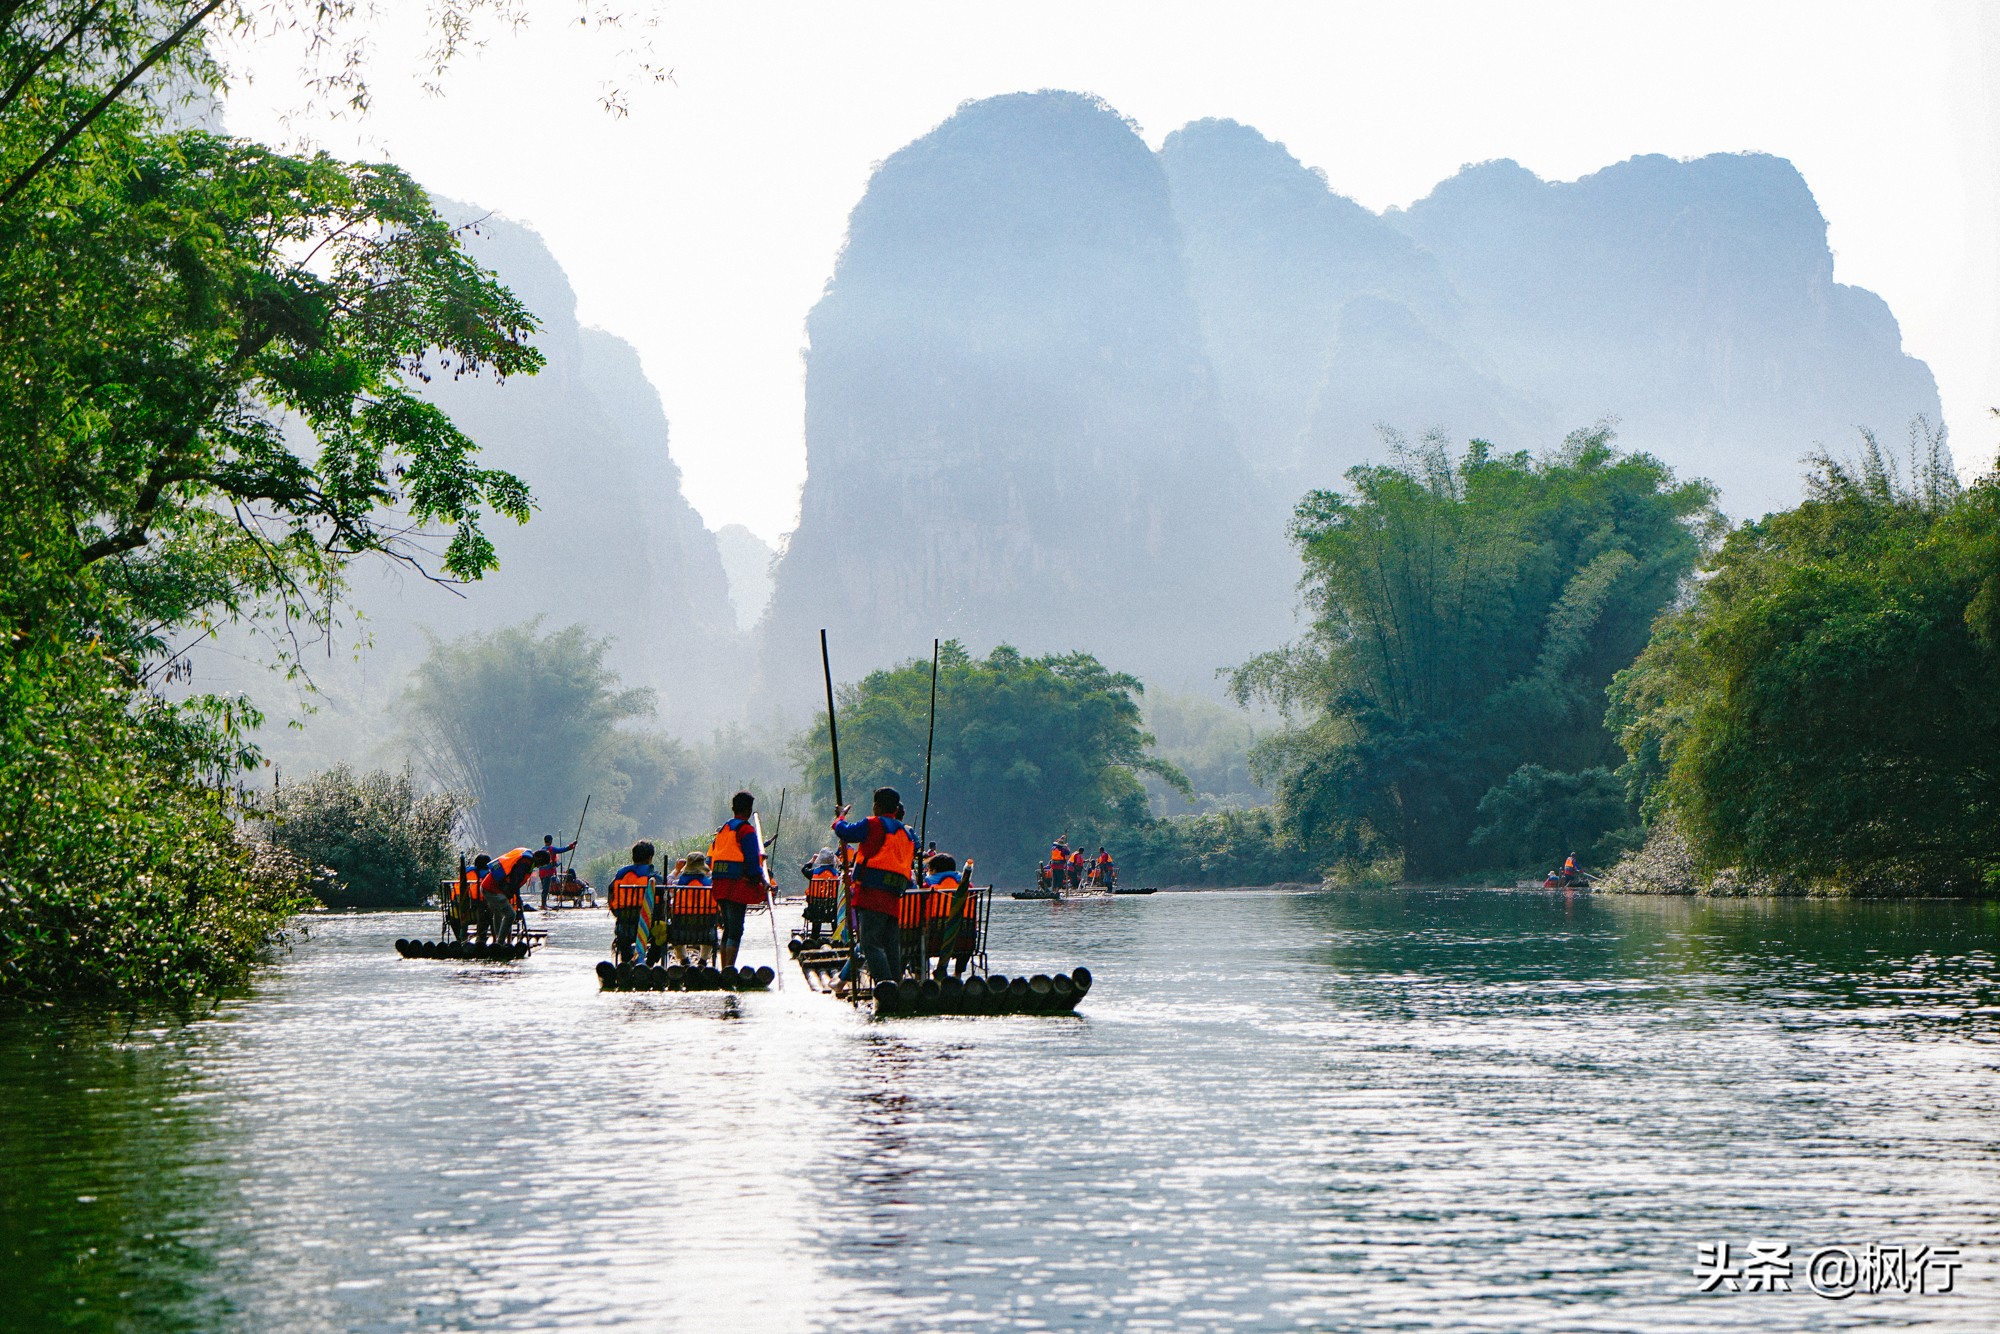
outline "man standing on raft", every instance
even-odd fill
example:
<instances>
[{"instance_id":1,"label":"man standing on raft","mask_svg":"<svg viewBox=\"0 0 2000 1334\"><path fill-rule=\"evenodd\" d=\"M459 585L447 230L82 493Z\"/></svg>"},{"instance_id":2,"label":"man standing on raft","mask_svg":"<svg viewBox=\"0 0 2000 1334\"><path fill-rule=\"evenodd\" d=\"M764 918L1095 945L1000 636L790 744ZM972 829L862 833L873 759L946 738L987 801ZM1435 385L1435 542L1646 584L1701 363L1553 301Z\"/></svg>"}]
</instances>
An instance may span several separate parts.
<instances>
[{"instance_id":1,"label":"man standing on raft","mask_svg":"<svg viewBox=\"0 0 2000 1334\"><path fill-rule=\"evenodd\" d=\"M838 842L859 844L852 899L858 921L857 952L876 982L894 980L900 976L900 929L897 912L901 894L911 883L917 852L915 839L896 816L901 804L899 793L892 787L878 788L873 797L874 815L862 821L845 821L848 807L842 806L831 827Z\"/></svg>"},{"instance_id":2,"label":"man standing on raft","mask_svg":"<svg viewBox=\"0 0 2000 1334\"><path fill-rule=\"evenodd\" d=\"M734 967L739 952L748 906L765 903L770 886L758 831L751 821L755 798L747 791L738 791L732 798L732 817L716 832L709 851L711 885L721 920L721 963L724 968Z\"/></svg>"}]
</instances>

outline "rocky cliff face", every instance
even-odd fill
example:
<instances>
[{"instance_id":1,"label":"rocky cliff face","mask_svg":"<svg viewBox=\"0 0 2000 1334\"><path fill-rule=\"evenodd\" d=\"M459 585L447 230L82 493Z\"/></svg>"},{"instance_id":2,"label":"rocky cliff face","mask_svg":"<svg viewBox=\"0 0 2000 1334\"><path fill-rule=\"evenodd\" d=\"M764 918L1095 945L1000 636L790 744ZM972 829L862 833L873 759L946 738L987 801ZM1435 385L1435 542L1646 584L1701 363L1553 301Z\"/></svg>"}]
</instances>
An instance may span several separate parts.
<instances>
[{"instance_id":1,"label":"rocky cliff face","mask_svg":"<svg viewBox=\"0 0 2000 1334\"><path fill-rule=\"evenodd\" d=\"M633 347L610 334L578 325L574 292L553 256L531 229L490 217L468 241L469 252L500 275L543 323L536 342L549 361L542 373L498 384L480 379L434 381L427 390L480 445L484 462L522 475L534 492L537 511L527 526L488 520L501 569L460 590L442 587L400 567L372 561L355 570L354 601L373 643L356 661L340 655L308 664L323 692L303 734L267 728L266 747L281 760L312 764L333 758L393 759L394 706L408 672L427 652L426 633L446 638L543 616L549 629L580 622L615 642L607 661L628 683L658 690L662 720L698 731L739 716L746 643L737 626L716 542L681 493L679 470L669 455L667 420ZM206 665L209 684L248 687L282 717L287 699L223 659ZM440 200L440 210L453 219L480 218L484 212Z\"/></svg>"},{"instance_id":2,"label":"rocky cliff face","mask_svg":"<svg viewBox=\"0 0 2000 1334\"><path fill-rule=\"evenodd\" d=\"M1324 180L1247 126L1203 120L1170 135L1162 150L1219 390L1254 464L1289 486L1334 485L1347 466L1381 453L1377 424L1487 438L1507 448L1541 448L1602 417L1618 418L1622 444L1656 452L1682 472L1716 480L1732 513L1753 514L1797 500L1800 457L1815 447L1847 448L1861 425L1895 436L1919 413L1938 419L1937 391L1926 367L1903 354L1894 318L1872 293L1834 283L1825 223L1800 175L1784 160L1756 154L1717 155L1690 162L1640 156L1571 184L1547 183L1510 161L1470 166L1408 210L1378 216L1330 192Z\"/></svg>"},{"instance_id":3,"label":"rocky cliff face","mask_svg":"<svg viewBox=\"0 0 2000 1334\"><path fill-rule=\"evenodd\" d=\"M818 626L832 628L841 677L928 651L932 634L962 638L979 651L1003 640L1032 652L1085 649L1154 680L1204 684L1243 647L1284 637L1292 582L1280 534L1285 503L1246 468L1217 398L1161 165L1129 126L1102 103L1072 93L1037 93L976 102L883 164L851 218L848 243L825 296L811 313L807 382L808 480L762 632L766 695L791 707L811 707Z\"/></svg>"},{"instance_id":4,"label":"rocky cliff face","mask_svg":"<svg viewBox=\"0 0 2000 1334\"><path fill-rule=\"evenodd\" d=\"M1862 425L1892 436L1939 404L1928 369L1902 353L1894 319L1874 295L1832 282L1824 219L1791 165L1763 155L1633 159L1570 185L1543 182L1512 162L1468 167L1409 210L1379 216L1338 195L1280 146L1234 121L1198 121L1170 135L1156 156L1109 107L1077 94L1039 92L975 102L883 164L851 218L848 245L810 324L807 394L808 483L761 633L765 700L803 711L813 697L814 628L833 627L842 677L924 651L932 633L1040 651L1083 648L1163 685L1212 689L1214 669L1288 637L1295 564L1280 539L1296 497L1383 453L1380 426L1540 450L1607 416L1619 419L1621 441L1718 483L1730 511L1750 515L1797 499L1801 456L1816 447L1846 448Z\"/></svg>"}]
</instances>

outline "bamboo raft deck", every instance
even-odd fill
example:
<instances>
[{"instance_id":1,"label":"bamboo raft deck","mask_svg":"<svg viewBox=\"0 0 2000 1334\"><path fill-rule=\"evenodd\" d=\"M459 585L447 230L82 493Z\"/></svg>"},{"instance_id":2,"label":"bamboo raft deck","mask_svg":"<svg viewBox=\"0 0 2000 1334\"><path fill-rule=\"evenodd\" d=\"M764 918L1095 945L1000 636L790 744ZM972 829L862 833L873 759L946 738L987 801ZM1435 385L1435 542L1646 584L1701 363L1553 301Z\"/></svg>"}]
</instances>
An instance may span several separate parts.
<instances>
[{"instance_id":1,"label":"bamboo raft deck","mask_svg":"<svg viewBox=\"0 0 2000 1334\"><path fill-rule=\"evenodd\" d=\"M872 1004L876 1017L1045 1015L1071 1013L1093 985L1091 971L1081 966L1065 974L1014 977L989 972L987 950L994 887L988 885L967 895L937 890L906 894L898 910L901 958L920 961L910 975L862 989L860 998ZM850 946L803 929L794 933L788 947L811 991L833 995L852 958Z\"/></svg>"},{"instance_id":2,"label":"bamboo raft deck","mask_svg":"<svg viewBox=\"0 0 2000 1334\"><path fill-rule=\"evenodd\" d=\"M398 939L395 943L396 952L404 958L456 961L511 962L526 958L533 950L546 942L547 931L524 931L508 942L481 944L469 942Z\"/></svg>"},{"instance_id":3,"label":"bamboo raft deck","mask_svg":"<svg viewBox=\"0 0 2000 1334\"><path fill-rule=\"evenodd\" d=\"M730 991L766 991L777 976L771 966L715 968L701 965L670 965L616 964L603 960L595 967L601 989L607 991Z\"/></svg>"}]
</instances>

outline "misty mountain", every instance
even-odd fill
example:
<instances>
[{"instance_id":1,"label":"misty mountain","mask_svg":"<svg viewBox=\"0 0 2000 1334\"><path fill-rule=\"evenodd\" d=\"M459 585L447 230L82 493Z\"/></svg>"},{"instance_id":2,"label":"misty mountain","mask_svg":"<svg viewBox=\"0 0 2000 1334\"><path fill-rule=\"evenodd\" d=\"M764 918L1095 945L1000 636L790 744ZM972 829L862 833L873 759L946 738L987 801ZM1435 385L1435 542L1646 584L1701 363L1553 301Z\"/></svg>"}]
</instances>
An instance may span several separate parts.
<instances>
[{"instance_id":1,"label":"misty mountain","mask_svg":"<svg viewBox=\"0 0 2000 1334\"><path fill-rule=\"evenodd\" d=\"M1285 637L1293 580L1281 533L1285 501L1246 467L1216 394L1161 162L1122 118L1094 98L1040 92L974 102L881 165L853 214L838 268L810 318L806 405L807 483L762 630L766 697L809 701L818 666L813 630L830 626L841 677L928 651L933 634L960 638L979 652L1004 639L1031 653L1083 648L1151 680L1205 687L1242 646Z\"/></svg>"},{"instance_id":2,"label":"misty mountain","mask_svg":"<svg viewBox=\"0 0 2000 1334\"><path fill-rule=\"evenodd\" d=\"M663 723L702 734L741 715L727 684L740 676L746 656L717 542L682 495L663 408L630 343L577 322L575 292L541 239L525 226L441 199L439 210L454 221L478 221L467 250L509 285L543 324L534 341L548 359L541 373L498 384L487 378L435 379L425 389L480 446L482 462L522 475L534 492L536 511L526 526L501 518L487 520L501 567L473 585L446 588L406 568L378 561L362 562L353 573L354 604L373 646L357 656L340 650L307 662L320 695L302 733L267 726L262 743L281 762L399 759L393 710L409 671L427 652L427 633L445 639L543 617L549 630L578 622L613 641L606 663L629 685L655 688ZM280 721L295 701L288 691L250 668L259 645L237 634L197 663L202 688L246 688Z\"/></svg>"},{"instance_id":3,"label":"misty mountain","mask_svg":"<svg viewBox=\"0 0 2000 1334\"><path fill-rule=\"evenodd\" d=\"M1325 180L1249 127L1211 119L1170 134L1162 149L1218 385L1247 456L1291 489L1334 484L1349 465L1380 453L1377 424L1487 438L1507 448L1544 448L1574 427L1615 416L1621 442L1717 482L1732 513L1754 514L1797 501L1801 457L1814 448L1848 449L1862 425L1895 439L1918 413L1939 420L1938 392L1926 366L1902 353L1896 320L1876 295L1834 282L1825 222L1803 179L1786 160L1762 154L1718 154L1691 161L1639 156L1571 183L1545 182L1511 161L1469 166L1408 209L1378 216L1331 192Z\"/></svg>"},{"instance_id":4,"label":"misty mountain","mask_svg":"<svg viewBox=\"0 0 2000 1334\"><path fill-rule=\"evenodd\" d=\"M924 651L932 633L1041 651L1080 647L1169 688L1213 691L1213 669L1288 638L1295 567L1281 536L1298 495L1385 451L1378 426L1544 451L1575 429L1615 417L1621 443L1720 484L1724 507L1744 515L1796 502L1803 454L1849 448L1862 425L1895 439L1915 415L1940 416L1929 369L1903 353L1894 317L1874 294L1834 282L1824 220L1798 171L1766 154L1634 158L1573 183L1546 183L1510 161L1468 167L1407 210L1371 213L1249 126L1203 120L1170 134L1156 155L1110 107L1074 92L1040 92L975 101L880 165L851 217L847 245L809 324L806 479L800 525L785 547L761 635L766 700L809 698L816 626L833 626L842 677Z\"/></svg>"}]
</instances>

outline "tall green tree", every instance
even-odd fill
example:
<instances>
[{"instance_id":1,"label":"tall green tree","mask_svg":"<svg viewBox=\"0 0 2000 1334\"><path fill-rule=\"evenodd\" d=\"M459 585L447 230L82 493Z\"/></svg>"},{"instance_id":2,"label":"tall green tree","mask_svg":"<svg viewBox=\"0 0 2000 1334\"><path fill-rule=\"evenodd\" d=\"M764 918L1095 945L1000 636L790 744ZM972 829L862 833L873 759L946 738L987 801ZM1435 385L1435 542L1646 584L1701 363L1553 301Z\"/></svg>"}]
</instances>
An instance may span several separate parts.
<instances>
[{"instance_id":1,"label":"tall green tree","mask_svg":"<svg viewBox=\"0 0 2000 1334\"><path fill-rule=\"evenodd\" d=\"M613 762L633 746L618 725L652 713L652 691L624 688L603 662L610 641L591 637L582 625L543 634L538 617L520 625L432 644L430 654L413 674L402 703L416 751L441 787L469 793L475 801L467 819L489 851L538 842L579 810L588 795L602 818L622 810L631 781ZM641 776L665 783L653 766L674 762L671 753L653 756Z\"/></svg>"},{"instance_id":2,"label":"tall green tree","mask_svg":"<svg viewBox=\"0 0 2000 1334\"><path fill-rule=\"evenodd\" d=\"M1054 835L1073 828L1140 825L1149 819L1139 775L1151 772L1191 796L1190 785L1178 769L1147 752L1153 738L1142 729L1139 679L1106 669L1095 657L1082 653L1029 657L1004 644L976 660L955 640L941 648L929 826L931 837L957 853L976 855L989 870L1027 875ZM930 661L916 659L841 688L837 696L844 796L866 815L868 794L877 786L894 786L903 794L913 828L919 820L930 704ZM823 811L832 805L832 770L824 714L800 743L808 782Z\"/></svg>"},{"instance_id":3,"label":"tall green tree","mask_svg":"<svg viewBox=\"0 0 2000 1334\"><path fill-rule=\"evenodd\" d=\"M1626 768L1654 817L1678 823L1704 871L1726 867L1864 891L1972 892L2000 880L2000 481L1991 476L1963 491L1941 440L1918 432L1906 467L1865 436L1856 461L1817 458L1803 505L1737 528L1717 552L1689 606L1664 619L1644 655L1613 685L1613 716L1630 759Z\"/></svg>"},{"instance_id":4,"label":"tall green tree","mask_svg":"<svg viewBox=\"0 0 2000 1334\"><path fill-rule=\"evenodd\" d=\"M1393 437L1394 461L1351 469L1346 492L1314 491L1299 504L1291 531L1305 564L1302 588L1315 621L1303 640L1245 664L1233 676L1239 699L1262 698L1286 710L1292 725L1259 745L1259 772L1275 782L1281 814L1313 845L1353 862L1400 856L1406 876L1424 881L1466 872L1482 861L1471 845L1482 798L1525 764L1568 773L1619 762L1619 752L1603 721L1605 686L1645 645L1649 628L1720 524L1708 483L1680 481L1656 458L1615 450L1608 428L1575 433L1553 455L1501 454L1477 440L1455 458L1437 436L1412 449Z\"/></svg>"},{"instance_id":5,"label":"tall green tree","mask_svg":"<svg viewBox=\"0 0 2000 1334\"><path fill-rule=\"evenodd\" d=\"M0 995L30 1000L183 998L242 977L264 939L297 903L298 878L238 838L232 780L256 757L242 738L256 710L244 699L167 699L186 645L227 620L263 620L295 666L300 638L332 630L353 559L387 556L449 580L474 579L494 564L481 524L491 514L525 519L531 499L518 478L480 466L474 444L418 393L430 375L533 372L532 318L493 276L472 263L419 187L396 168L290 154L161 120L177 99L214 87L203 25L253 7L81 2L0 4L0 442L0 641L0 801L23 833L0 848Z\"/></svg>"}]
</instances>

